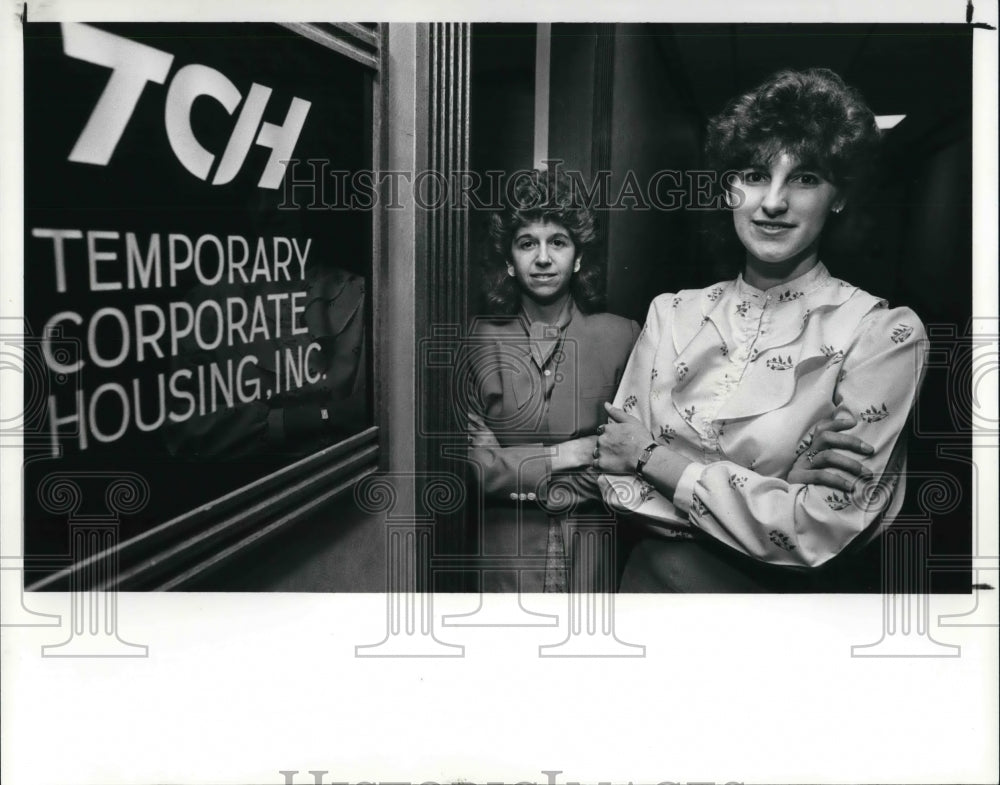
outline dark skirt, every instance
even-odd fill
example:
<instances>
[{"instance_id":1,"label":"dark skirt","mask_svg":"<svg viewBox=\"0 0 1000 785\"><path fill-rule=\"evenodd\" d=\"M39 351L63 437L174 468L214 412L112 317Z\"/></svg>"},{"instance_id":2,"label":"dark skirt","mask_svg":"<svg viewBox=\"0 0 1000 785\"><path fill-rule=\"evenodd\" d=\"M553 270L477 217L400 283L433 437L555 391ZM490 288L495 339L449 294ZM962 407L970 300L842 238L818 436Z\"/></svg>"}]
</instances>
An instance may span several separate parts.
<instances>
[{"instance_id":1,"label":"dark skirt","mask_svg":"<svg viewBox=\"0 0 1000 785\"><path fill-rule=\"evenodd\" d=\"M650 527L641 527L632 531L619 588L620 593L807 593L871 590L858 584L857 561L852 558L836 559L830 566L812 569L774 566L750 558L697 532L694 539L667 538Z\"/></svg>"}]
</instances>

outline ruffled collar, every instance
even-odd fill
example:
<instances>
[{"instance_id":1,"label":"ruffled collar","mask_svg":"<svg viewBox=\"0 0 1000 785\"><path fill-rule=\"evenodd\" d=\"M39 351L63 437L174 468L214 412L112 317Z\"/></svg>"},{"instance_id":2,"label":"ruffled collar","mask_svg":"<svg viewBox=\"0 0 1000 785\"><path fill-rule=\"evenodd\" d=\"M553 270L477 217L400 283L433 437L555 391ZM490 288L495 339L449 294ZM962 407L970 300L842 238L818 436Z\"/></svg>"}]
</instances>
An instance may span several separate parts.
<instances>
[{"instance_id":1,"label":"ruffled collar","mask_svg":"<svg viewBox=\"0 0 1000 785\"><path fill-rule=\"evenodd\" d=\"M770 326L767 338L757 345L758 350L777 347L796 340L805 328L811 313L820 308L835 307L849 299L857 289L851 285L832 277L826 267L820 262L810 270L790 281L762 290L747 283L741 274L736 280L701 291L700 300L701 324L686 316L675 321L674 339L676 351L680 354L694 337L702 325L709 321L714 322L720 339L728 334L727 323L734 308L741 312L752 307L765 307L774 311L776 317Z\"/></svg>"},{"instance_id":2,"label":"ruffled collar","mask_svg":"<svg viewBox=\"0 0 1000 785\"><path fill-rule=\"evenodd\" d=\"M679 415L690 424L704 395L703 380L727 353L719 351L721 346L731 349L735 341L734 328L744 316L756 324L753 308L767 309L770 313L764 330L755 335L752 353L738 389L717 413L723 419L754 416L784 405L794 393L796 378L817 363L825 365L838 350L846 351L848 341L860 318L882 301L832 276L822 264L817 264L812 270L786 283L764 290L750 286L741 278L700 291L683 293L675 299L672 333L675 353L674 370L677 380L671 391L672 401ZM840 319L823 322L811 340L803 342L802 337L811 322L824 312L843 308Z\"/></svg>"}]
</instances>

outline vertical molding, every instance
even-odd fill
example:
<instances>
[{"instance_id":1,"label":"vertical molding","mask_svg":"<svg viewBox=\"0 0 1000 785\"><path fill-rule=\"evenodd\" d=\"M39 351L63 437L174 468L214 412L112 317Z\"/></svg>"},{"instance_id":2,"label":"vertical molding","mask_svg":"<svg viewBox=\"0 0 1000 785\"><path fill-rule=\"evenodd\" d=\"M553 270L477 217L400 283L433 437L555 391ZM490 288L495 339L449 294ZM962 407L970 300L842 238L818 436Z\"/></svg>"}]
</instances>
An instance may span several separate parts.
<instances>
[{"instance_id":1,"label":"vertical molding","mask_svg":"<svg viewBox=\"0 0 1000 785\"><path fill-rule=\"evenodd\" d=\"M424 268L428 274L417 284L426 306L423 334L417 334L417 363L428 354L420 339L445 347L451 344L456 348L468 325L468 267L469 263L468 208L447 199L438 199L434 189L454 182L453 173L469 170L469 97L471 26L466 23L435 23L428 26L429 88L428 168L435 174L424 179L423 195L435 207L424 211L427 242ZM417 367L421 411L418 415L419 467L429 481L439 472L463 475L461 462L445 457L445 450L462 442L459 420L454 412L452 381L448 374L424 372ZM436 552L462 552L467 541L465 514L460 510L454 514L435 515Z\"/></svg>"},{"instance_id":2,"label":"vertical molding","mask_svg":"<svg viewBox=\"0 0 1000 785\"><path fill-rule=\"evenodd\" d=\"M595 173L600 170L610 168L611 160L611 143L615 39L615 24L602 24L596 25L594 81L593 126L591 155Z\"/></svg>"},{"instance_id":3,"label":"vertical molding","mask_svg":"<svg viewBox=\"0 0 1000 785\"><path fill-rule=\"evenodd\" d=\"M419 418L418 382L419 372L413 337L424 322L424 296L426 241L422 213L411 198L403 200L401 208L383 209L385 236L384 252L378 261L385 286L379 300L376 342L382 341L384 362L375 367L385 376L385 383L380 386L385 407L380 411L388 430L388 469L402 473L417 471L419 462L415 426ZM388 24L386 31L385 67L382 72L384 84L387 171L416 173L426 168L426 151L421 142L427 138L426 30L424 25ZM403 513L413 513L413 498L401 500ZM383 194L382 205L388 204L388 194Z\"/></svg>"},{"instance_id":4,"label":"vertical molding","mask_svg":"<svg viewBox=\"0 0 1000 785\"><path fill-rule=\"evenodd\" d=\"M537 24L535 68L534 133L534 148L533 167L543 169L543 162L549 158L549 127L550 105L551 23Z\"/></svg>"},{"instance_id":5,"label":"vertical molding","mask_svg":"<svg viewBox=\"0 0 1000 785\"><path fill-rule=\"evenodd\" d=\"M372 416L376 424L380 425L380 443L379 468L386 471L393 448L391 429L387 425L389 367L385 347L382 341L376 341L374 336L383 336L388 318L385 293L388 282L388 223L386 219L385 200L380 197L378 209L372 210L372 272L370 286L369 332L366 340L372 351L371 372L368 379L372 395ZM372 79L371 104L372 131L371 140L372 167L376 173L388 170L388 124L384 121L388 114L388 92L387 55L388 25L384 23L378 26L378 68Z\"/></svg>"},{"instance_id":6,"label":"vertical molding","mask_svg":"<svg viewBox=\"0 0 1000 785\"><path fill-rule=\"evenodd\" d=\"M591 158L591 175L593 183L599 172L610 170L611 166L613 103L613 95L616 24L599 24L595 26L594 74ZM601 230L595 249L600 259L607 260L608 255L610 228L610 216L603 210L600 219Z\"/></svg>"}]
</instances>

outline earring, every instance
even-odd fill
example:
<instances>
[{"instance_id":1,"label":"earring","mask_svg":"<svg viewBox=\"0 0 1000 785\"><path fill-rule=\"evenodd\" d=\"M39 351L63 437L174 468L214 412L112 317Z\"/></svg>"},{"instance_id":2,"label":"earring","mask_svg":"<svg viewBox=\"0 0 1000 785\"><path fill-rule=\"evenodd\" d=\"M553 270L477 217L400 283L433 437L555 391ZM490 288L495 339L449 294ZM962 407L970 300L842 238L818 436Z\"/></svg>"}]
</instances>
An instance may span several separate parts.
<instances>
[{"instance_id":1,"label":"earring","mask_svg":"<svg viewBox=\"0 0 1000 785\"><path fill-rule=\"evenodd\" d=\"M513 265L508 264L507 267L507 272L509 277L515 277L515 270L513 266Z\"/></svg>"},{"instance_id":2,"label":"earring","mask_svg":"<svg viewBox=\"0 0 1000 785\"><path fill-rule=\"evenodd\" d=\"M832 212L836 214L840 214L844 207L844 205L838 205L832 208Z\"/></svg>"}]
</instances>

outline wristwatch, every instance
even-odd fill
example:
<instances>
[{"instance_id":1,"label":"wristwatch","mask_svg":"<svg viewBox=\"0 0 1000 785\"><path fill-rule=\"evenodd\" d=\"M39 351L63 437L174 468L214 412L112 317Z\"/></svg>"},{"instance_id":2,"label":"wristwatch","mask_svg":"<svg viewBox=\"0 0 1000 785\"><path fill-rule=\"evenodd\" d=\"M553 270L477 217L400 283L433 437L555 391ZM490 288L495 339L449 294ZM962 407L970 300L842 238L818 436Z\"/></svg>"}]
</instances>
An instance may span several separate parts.
<instances>
[{"instance_id":1,"label":"wristwatch","mask_svg":"<svg viewBox=\"0 0 1000 785\"><path fill-rule=\"evenodd\" d=\"M641 478L643 468L649 460L654 450L661 445L657 444L659 443L653 442L644 449L636 463L635 474L636 476Z\"/></svg>"}]
</instances>

